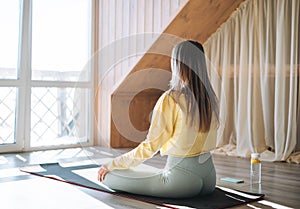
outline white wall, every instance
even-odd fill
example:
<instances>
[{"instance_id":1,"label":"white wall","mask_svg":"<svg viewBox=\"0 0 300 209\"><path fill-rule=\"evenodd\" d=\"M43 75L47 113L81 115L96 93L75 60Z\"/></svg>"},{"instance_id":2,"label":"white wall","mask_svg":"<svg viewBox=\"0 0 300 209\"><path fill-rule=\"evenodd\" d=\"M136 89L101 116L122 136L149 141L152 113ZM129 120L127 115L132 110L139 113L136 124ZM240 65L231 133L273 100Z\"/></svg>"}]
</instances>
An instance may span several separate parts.
<instances>
[{"instance_id":1,"label":"white wall","mask_svg":"<svg viewBox=\"0 0 300 209\"><path fill-rule=\"evenodd\" d=\"M110 128L110 97L112 92L129 72L142 55L140 52L145 52L151 45L157 36L167 27L169 23L189 0L99 0L99 16L98 25L99 29L98 38L99 53L98 66L98 94L96 97L98 104L98 111L96 123L96 144L103 146L109 146Z\"/></svg>"}]
</instances>

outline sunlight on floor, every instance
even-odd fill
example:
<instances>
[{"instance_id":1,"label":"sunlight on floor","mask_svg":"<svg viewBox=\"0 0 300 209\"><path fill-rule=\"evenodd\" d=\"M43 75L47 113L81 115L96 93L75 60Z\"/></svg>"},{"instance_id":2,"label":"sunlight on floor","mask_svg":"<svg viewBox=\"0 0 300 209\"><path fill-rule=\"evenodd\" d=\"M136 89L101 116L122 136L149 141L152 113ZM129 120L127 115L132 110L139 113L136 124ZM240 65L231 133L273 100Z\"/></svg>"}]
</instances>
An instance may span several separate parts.
<instances>
[{"instance_id":1,"label":"sunlight on floor","mask_svg":"<svg viewBox=\"0 0 300 209\"><path fill-rule=\"evenodd\" d=\"M262 200L260 201L249 204L246 205L250 208L257 209L271 208L278 209L294 209L286 206L285 206L272 202L266 200Z\"/></svg>"},{"instance_id":2,"label":"sunlight on floor","mask_svg":"<svg viewBox=\"0 0 300 209\"><path fill-rule=\"evenodd\" d=\"M113 208L99 200L96 199L90 196L76 188L70 185L55 181L43 178L35 178L37 179L23 180L19 181L2 183L0 192L1 202L1 208L22 208L39 209L41 208L46 209L61 208L84 209L113 209Z\"/></svg>"},{"instance_id":3,"label":"sunlight on floor","mask_svg":"<svg viewBox=\"0 0 300 209\"><path fill-rule=\"evenodd\" d=\"M273 207L271 208L284 209L292 209L292 208L285 206L272 202L265 200L261 200L263 201L258 201L258 203L268 206Z\"/></svg>"},{"instance_id":4,"label":"sunlight on floor","mask_svg":"<svg viewBox=\"0 0 300 209\"><path fill-rule=\"evenodd\" d=\"M3 156L0 156L0 164L3 164L1 165L6 164L8 163L8 162L7 158Z\"/></svg>"}]
</instances>

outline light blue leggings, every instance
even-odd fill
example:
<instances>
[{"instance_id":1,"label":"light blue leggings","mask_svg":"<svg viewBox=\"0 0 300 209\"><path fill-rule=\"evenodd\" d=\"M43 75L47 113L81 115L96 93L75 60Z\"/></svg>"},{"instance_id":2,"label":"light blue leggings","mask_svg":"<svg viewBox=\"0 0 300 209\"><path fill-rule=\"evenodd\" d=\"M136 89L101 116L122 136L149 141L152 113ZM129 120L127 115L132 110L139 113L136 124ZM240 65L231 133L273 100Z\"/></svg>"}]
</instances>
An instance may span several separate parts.
<instances>
[{"instance_id":1,"label":"light blue leggings","mask_svg":"<svg viewBox=\"0 0 300 209\"><path fill-rule=\"evenodd\" d=\"M210 153L206 153L199 156L182 158L178 157L168 156L167 162L165 168L159 172L151 172L147 171L143 172L137 172L130 169L126 170L117 170L110 172L107 174L103 183L110 188L117 191L125 191L131 193L158 197L177 198L182 198L191 197L199 194L203 195L208 194L214 191L216 183L216 174L212 158Z\"/></svg>"}]
</instances>

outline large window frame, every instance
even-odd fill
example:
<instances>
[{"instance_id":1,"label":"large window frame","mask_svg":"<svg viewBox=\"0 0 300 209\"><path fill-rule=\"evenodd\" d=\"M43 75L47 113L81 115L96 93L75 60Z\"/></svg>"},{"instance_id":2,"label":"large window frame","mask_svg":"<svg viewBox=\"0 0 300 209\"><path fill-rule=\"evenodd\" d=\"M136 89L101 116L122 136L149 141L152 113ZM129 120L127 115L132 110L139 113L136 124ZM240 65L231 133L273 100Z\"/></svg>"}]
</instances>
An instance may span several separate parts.
<instances>
[{"instance_id":1,"label":"large window frame","mask_svg":"<svg viewBox=\"0 0 300 209\"><path fill-rule=\"evenodd\" d=\"M89 81L78 81L74 82L70 81L52 81L32 80L31 76L32 34L32 0L20 0L20 20L18 60L17 70L18 70L18 79L0 79L0 87L15 87L17 90L16 102L17 101L16 107L15 138L15 143L9 144L0 144L0 153L8 152L23 151L45 150L47 149L62 148L86 146L91 146L94 142L94 122L93 118L94 106L94 99L93 99L95 79L96 76L94 59L90 59L89 67L91 72ZM32 147L30 143L31 121L31 89L35 87L41 87L74 88L74 87L79 88L89 89L90 93L89 98L89 115L87 123L88 123L88 137L87 142L61 145L39 146ZM95 45L97 44L96 37L97 32L96 21L97 8L95 5L97 0L91 0L91 16L89 52L91 58L96 49Z\"/></svg>"}]
</instances>

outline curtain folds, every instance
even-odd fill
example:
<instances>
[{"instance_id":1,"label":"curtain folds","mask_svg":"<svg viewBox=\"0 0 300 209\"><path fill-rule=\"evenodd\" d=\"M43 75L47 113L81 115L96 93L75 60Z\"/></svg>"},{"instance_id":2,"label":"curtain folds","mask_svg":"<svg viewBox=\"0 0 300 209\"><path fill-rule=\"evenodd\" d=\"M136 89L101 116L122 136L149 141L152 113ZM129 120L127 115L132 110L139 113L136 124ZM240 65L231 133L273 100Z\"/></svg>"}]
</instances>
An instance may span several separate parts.
<instances>
[{"instance_id":1,"label":"curtain folds","mask_svg":"<svg viewBox=\"0 0 300 209\"><path fill-rule=\"evenodd\" d=\"M299 97L300 93L299 86L300 79L299 54L300 47L299 32L300 0L246 0L204 45L208 62L208 67L211 73L211 80L220 100L220 113L222 124L219 132L217 152L236 156L249 157L251 152L261 152L262 159L268 161L280 161L299 162L300 154L300 139L299 116L300 118Z\"/></svg>"}]
</instances>

